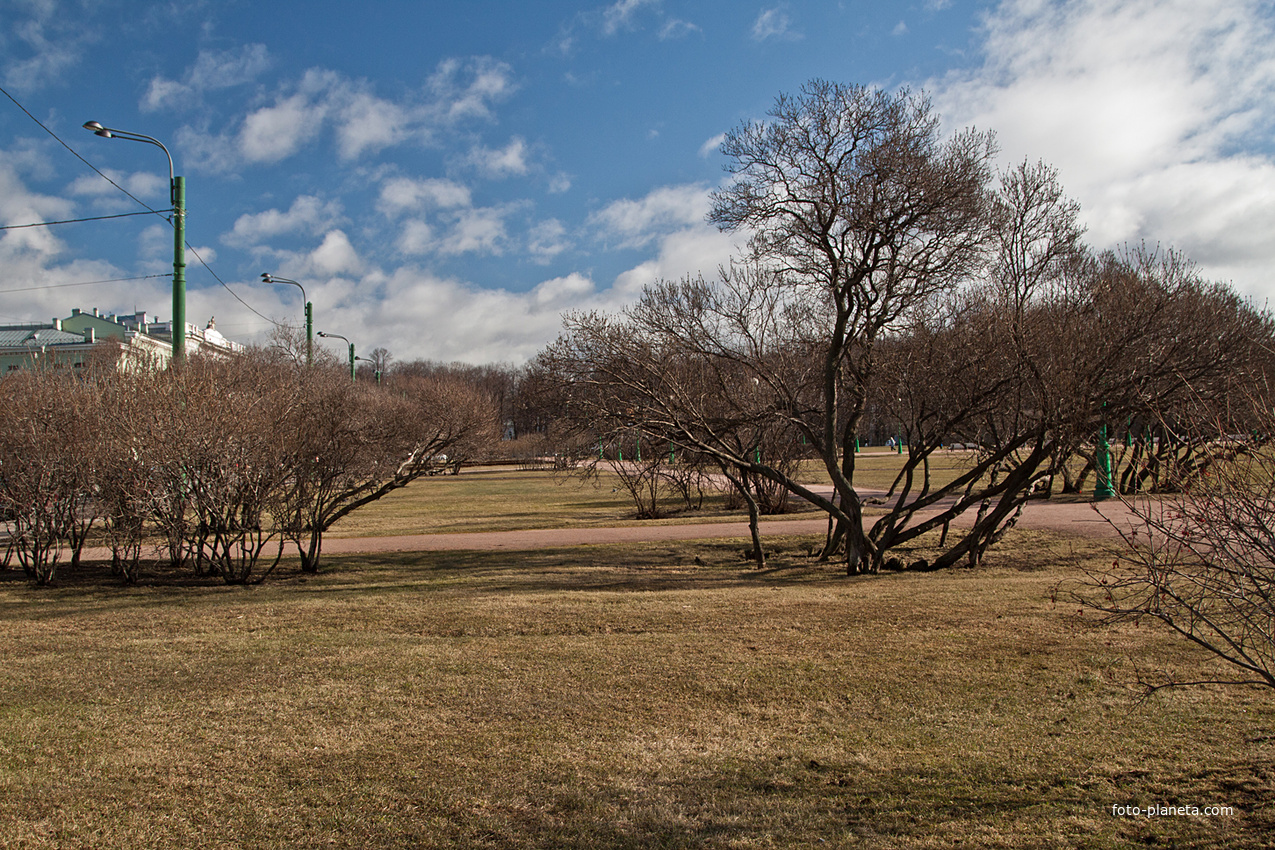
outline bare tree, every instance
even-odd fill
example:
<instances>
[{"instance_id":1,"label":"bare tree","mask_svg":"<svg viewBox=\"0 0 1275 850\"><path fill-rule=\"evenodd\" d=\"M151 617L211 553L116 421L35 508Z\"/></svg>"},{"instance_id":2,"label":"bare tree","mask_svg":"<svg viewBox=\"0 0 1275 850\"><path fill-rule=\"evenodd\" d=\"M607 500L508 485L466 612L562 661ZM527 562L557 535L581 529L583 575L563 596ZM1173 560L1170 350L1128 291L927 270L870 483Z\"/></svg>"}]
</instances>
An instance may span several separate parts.
<instances>
[{"instance_id":1,"label":"bare tree","mask_svg":"<svg viewBox=\"0 0 1275 850\"><path fill-rule=\"evenodd\" d=\"M13 551L28 576L43 586L55 580L64 545L70 545L76 558L92 521L91 459L84 456L91 447L98 407L82 382L65 369L38 367L7 375L0 383L0 505L11 522Z\"/></svg>"},{"instance_id":2,"label":"bare tree","mask_svg":"<svg viewBox=\"0 0 1275 850\"><path fill-rule=\"evenodd\" d=\"M112 552L112 569L130 584L138 580L144 543L152 529L148 525L156 513L162 479L157 474L157 449L162 444L157 413L168 400L163 393L162 366L158 361L147 362L134 358L126 369L115 363L99 382L100 404L105 415L100 417L98 425L96 498L99 503L105 540Z\"/></svg>"},{"instance_id":3,"label":"bare tree","mask_svg":"<svg viewBox=\"0 0 1275 850\"><path fill-rule=\"evenodd\" d=\"M493 440L497 428L495 410L486 397L468 384L446 377L397 377L384 387L353 384L334 371L298 375L296 412L275 436L287 452L288 475L272 508L278 526L298 547L304 572L318 572L324 533L340 519L425 475L459 463L461 459L474 456Z\"/></svg>"},{"instance_id":4,"label":"bare tree","mask_svg":"<svg viewBox=\"0 0 1275 850\"><path fill-rule=\"evenodd\" d=\"M1250 403L1259 427L1250 432L1234 430L1254 423L1247 415L1241 422L1213 411L1213 441L1233 449L1210 467L1207 475L1180 475L1177 495L1155 499L1137 498L1126 501L1138 521L1134 531L1123 531L1125 546L1109 569L1092 572L1080 586L1070 588L1071 596L1117 620L1154 620L1223 663L1219 673L1200 679L1182 679L1170 672L1139 676L1149 693L1163 687L1196 684L1258 685L1275 689L1275 501L1275 460L1268 443L1275 434L1275 405L1265 383L1254 385L1242 400Z\"/></svg>"},{"instance_id":5,"label":"bare tree","mask_svg":"<svg viewBox=\"0 0 1275 850\"><path fill-rule=\"evenodd\" d=\"M774 412L772 393L739 357L709 355L702 346L707 337L694 333L700 318L691 313L712 290L700 279L649 287L642 300L625 318L608 318L593 314L568 316L566 333L539 356L535 369L545 398L549 398L569 436L580 443L597 445L597 457L583 457L587 470L602 464L614 467L637 504L639 516L655 513L663 484L677 485L672 465L663 463L664 454L681 455L680 472L692 468L696 478L703 481L709 469L727 482L749 509L754 558L764 558L758 525L759 513L775 511L784 501L778 493L792 488L814 500L829 500L797 483L794 448L800 440L796 428ZM644 456L634 450L646 443Z\"/></svg>"},{"instance_id":6,"label":"bare tree","mask_svg":"<svg viewBox=\"0 0 1275 850\"><path fill-rule=\"evenodd\" d=\"M381 347L376 347L370 353L370 359L372 362L372 367L375 371L383 373L388 370L390 362L393 358L388 349Z\"/></svg>"},{"instance_id":7,"label":"bare tree","mask_svg":"<svg viewBox=\"0 0 1275 850\"><path fill-rule=\"evenodd\" d=\"M875 344L916 306L965 282L982 264L988 240L992 142L989 135L967 130L944 140L927 98L905 91L895 94L815 80L805 85L798 97L779 96L767 122L748 123L728 133L721 149L730 159L735 182L715 195L710 219L725 229L750 231L750 253L759 271L724 275L726 297L709 309L755 349L744 358L821 457L838 496L820 505L836 518L845 536L847 566L854 572L872 568L875 547L864 533L860 500L854 485L854 450L875 369ZM717 355L731 350L718 335Z\"/></svg>"},{"instance_id":8,"label":"bare tree","mask_svg":"<svg viewBox=\"0 0 1275 850\"><path fill-rule=\"evenodd\" d=\"M167 448L179 458L192 519L186 537L198 572L212 572L231 585L249 582L264 558L269 560L265 576L279 563L283 547L282 538L268 520L271 503L287 476L287 467L281 460L277 436L294 416L296 400L283 379L292 367L273 363L255 352L232 358L190 358L178 372L178 386L182 394L179 416L184 420L180 441Z\"/></svg>"}]
</instances>

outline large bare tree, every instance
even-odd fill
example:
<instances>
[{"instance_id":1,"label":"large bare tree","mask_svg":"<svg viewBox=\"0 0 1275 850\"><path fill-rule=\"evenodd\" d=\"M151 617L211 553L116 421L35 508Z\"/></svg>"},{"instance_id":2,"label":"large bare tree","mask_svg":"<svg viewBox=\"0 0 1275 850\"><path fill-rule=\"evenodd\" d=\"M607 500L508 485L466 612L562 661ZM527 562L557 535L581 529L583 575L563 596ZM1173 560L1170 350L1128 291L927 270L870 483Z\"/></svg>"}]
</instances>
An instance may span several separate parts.
<instances>
[{"instance_id":1,"label":"large bare tree","mask_svg":"<svg viewBox=\"0 0 1275 850\"><path fill-rule=\"evenodd\" d=\"M780 95L766 121L748 122L729 132L721 146L734 182L715 194L710 219L724 229L749 233L750 272L726 275L725 299L711 308L729 327L730 336L755 348L744 358L820 456L836 490L835 504L823 505L836 517L846 539L846 559L851 572L872 568L875 547L863 531L860 499L854 485L855 447L876 368L875 344L914 309L964 283L984 262L989 239L993 143L990 135L968 129L944 138L928 99L905 90L896 93L813 80L797 96Z\"/></svg>"}]
</instances>

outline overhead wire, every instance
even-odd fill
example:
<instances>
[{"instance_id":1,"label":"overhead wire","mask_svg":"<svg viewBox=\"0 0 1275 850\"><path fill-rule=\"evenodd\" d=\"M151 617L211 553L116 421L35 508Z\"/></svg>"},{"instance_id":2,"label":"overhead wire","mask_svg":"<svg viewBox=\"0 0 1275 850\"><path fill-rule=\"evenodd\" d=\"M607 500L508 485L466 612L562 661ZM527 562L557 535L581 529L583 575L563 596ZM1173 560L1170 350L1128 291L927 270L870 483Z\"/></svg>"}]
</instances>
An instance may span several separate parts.
<instances>
[{"instance_id":1,"label":"overhead wire","mask_svg":"<svg viewBox=\"0 0 1275 850\"><path fill-rule=\"evenodd\" d=\"M203 259L198 253L196 249L188 243L186 243L186 249L213 277L228 292L246 308L259 317L269 322L276 327L283 327L280 323L261 313L251 306L229 287Z\"/></svg>"},{"instance_id":2,"label":"overhead wire","mask_svg":"<svg viewBox=\"0 0 1275 850\"><path fill-rule=\"evenodd\" d=\"M156 210L117 183L82 156L64 140L37 118L4 88L0 85L0 91L29 118L74 156L118 190L144 208L146 212L130 213L117 216L103 216L99 219L123 217L123 215L136 215L151 214L160 215L173 226L172 221L165 214L174 210ZM188 242L185 247L224 289L252 313L278 327L280 323L266 316L244 301L208 264ZM99 220L98 217L62 222L48 222L42 224L67 223L82 221ZM9 226L2 229L13 229L23 227L41 226L41 224L24 225ZM162 277L168 275L156 275Z\"/></svg>"},{"instance_id":3,"label":"overhead wire","mask_svg":"<svg viewBox=\"0 0 1275 850\"><path fill-rule=\"evenodd\" d=\"M162 216L164 211L154 209L117 183L82 156L60 137L30 112L5 89L0 85L0 91L26 115L74 156L109 183L151 213Z\"/></svg>"},{"instance_id":4,"label":"overhead wire","mask_svg":"<svg viewBox=\"0 0 1275 850\"><path fill-rule=\"evenodd\" d=\"M5 294L40 290L44 289L96 285L101 284L170 277L172 275L167 274L156 274L91 281L55 284L46 284L34 286L0 290L0 294Z\"/></svg>"},{"instance_id":5,"label":"overhead wire","mask_svg":"<svg viewBox=\"0 0 1275 850\"><path fill-rule=\"evenodd\" d=\"M0 225L0 230L10 230L77 223L114 219L142 215L150 215L154 211L139 211L118 214L71 219L12 225ZM169 210L163 210L158 212L169 212Z\"/></svg>"}]
</instances>

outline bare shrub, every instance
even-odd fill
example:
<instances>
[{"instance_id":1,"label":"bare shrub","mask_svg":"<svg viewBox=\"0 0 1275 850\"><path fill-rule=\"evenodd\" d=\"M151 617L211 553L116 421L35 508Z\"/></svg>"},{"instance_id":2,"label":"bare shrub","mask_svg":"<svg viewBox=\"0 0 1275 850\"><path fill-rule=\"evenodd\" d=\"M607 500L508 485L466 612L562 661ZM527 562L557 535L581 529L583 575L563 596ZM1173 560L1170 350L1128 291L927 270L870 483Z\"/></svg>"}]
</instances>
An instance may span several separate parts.
<instances>
[{"instance_id":1,"label":"bare shrub","mask_svg":"<svg viewBox=\"0 0 1275 850\"><path fill-rule=\"evenodd\" d=\"M1202 474L1181 474L1175 479L1176 494L1158 498L1137 498L1127 501L1138 524L1124 535L1124 545L1108 569L1090 574L1078 588L1071 588L1071 596L1117 620L1150 620L1161 624L1221 662L1221 671L1213 678L1184 681L1167 672L1140 676L1149 693L1163 687L1196 684L1256 685L1275 689L1275 520L1275 458L1270 441L1275 434L1275 409L1268 395L1251 407L1261 423L1253 432L1236 432L1226 418L1214 416L1215 459Z\"/></svg>"}]
</instances>

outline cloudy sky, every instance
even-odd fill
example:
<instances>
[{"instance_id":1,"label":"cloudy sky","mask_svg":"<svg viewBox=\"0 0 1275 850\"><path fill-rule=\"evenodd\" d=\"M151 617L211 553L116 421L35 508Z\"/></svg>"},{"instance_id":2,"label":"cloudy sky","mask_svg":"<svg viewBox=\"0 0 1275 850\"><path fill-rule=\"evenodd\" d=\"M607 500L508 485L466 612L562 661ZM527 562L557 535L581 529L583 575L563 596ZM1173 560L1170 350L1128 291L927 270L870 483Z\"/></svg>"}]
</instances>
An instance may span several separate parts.
<instances>
[{"instance_id":1,"label":"cloudy sky","mask_svg":"<svg viewBox=\"0 0 1275 850\"><path fill-rule=\"evenodd\" d=\"M288 0L0 0L0 167L0 225L118 215L167 205L167 161L156 147L96 137L80 127L87 120L160 138L187 182L190 258L188 319L245 342L265 341L273 322L299 323L302 303L294 287L261 285L261 271L300 280L315 305L317 329L350 337L362 352L384 346L395 358L523 362L557 334L564 309L616 309L655 279L713 272L737 247L705 222L709 192L724 181L721 133L764 114L779 92L793 92L811 78L928 92L949 131L972 125L997 133L1003 164L1042 159L1057 166L1067 190L1082 203L1090 243L1103 249L1141 240L1182 249L1209 274L1264 302L1275 293L1275 8L1257 0L1016 0L814 1L662 0L495 2ZM148 215L0 231L0 322L47 320L79 308L170 317L171 230L163 217Z\"/></svg>"}]
</instances>

